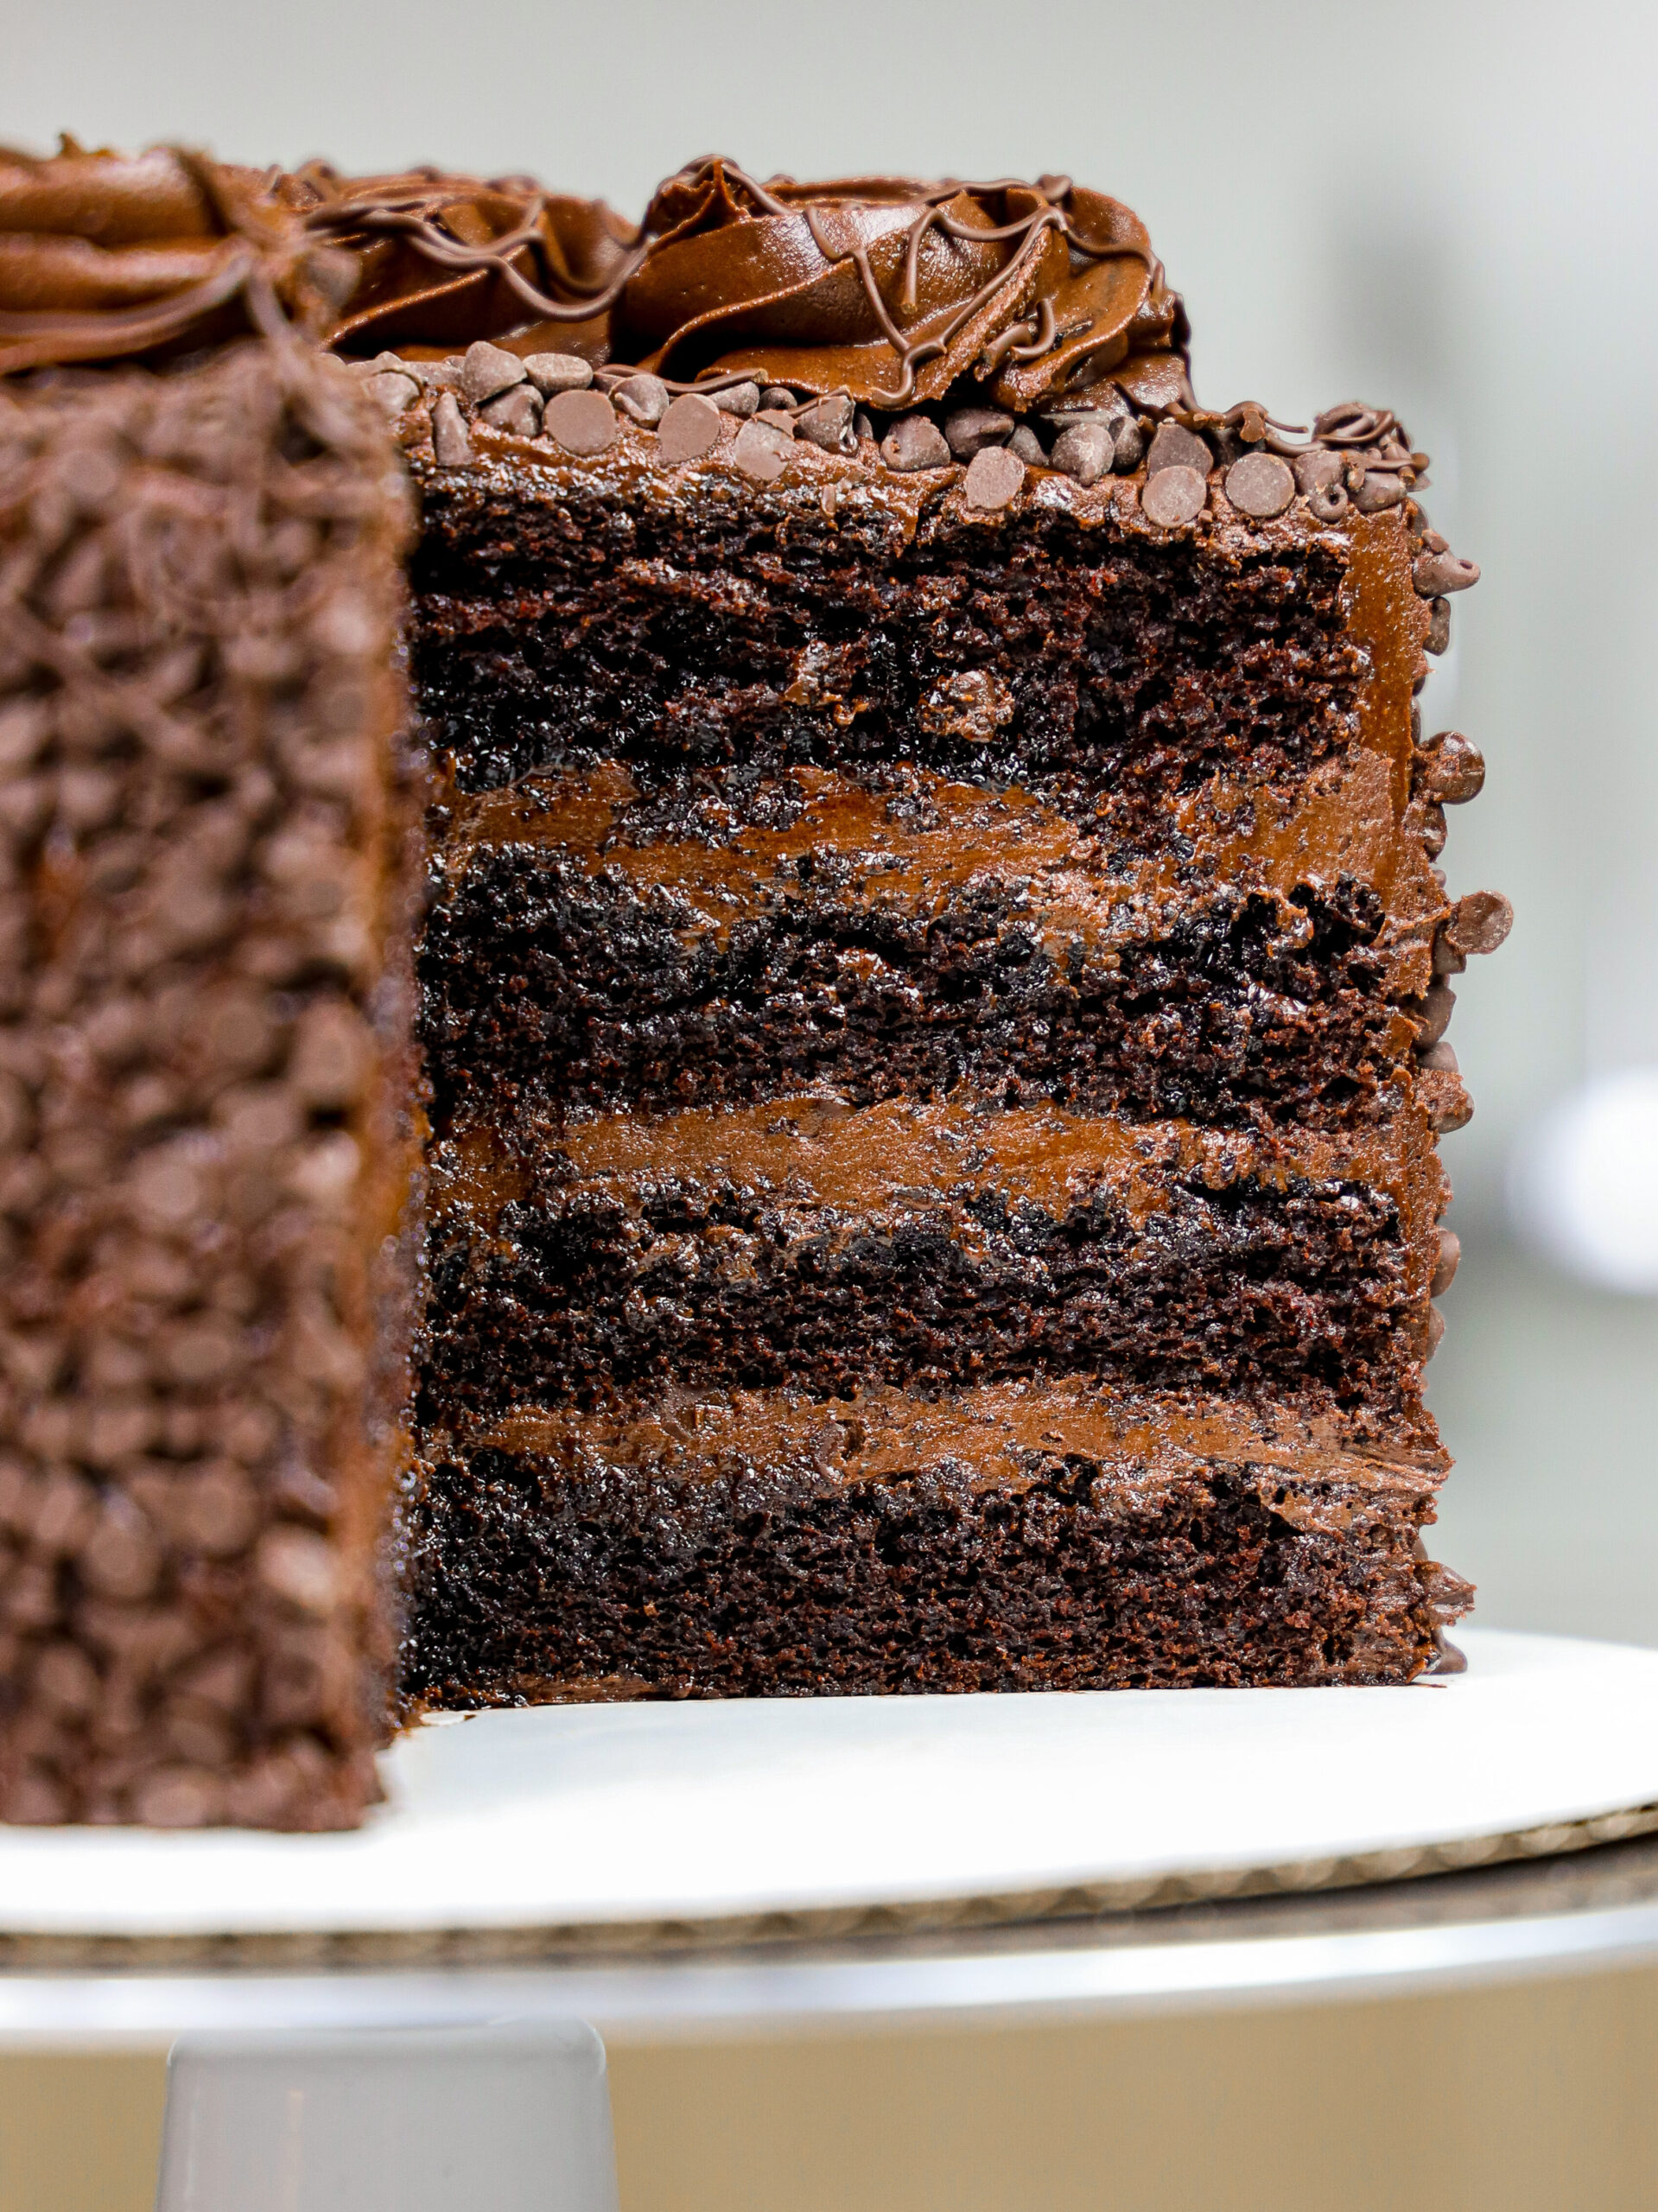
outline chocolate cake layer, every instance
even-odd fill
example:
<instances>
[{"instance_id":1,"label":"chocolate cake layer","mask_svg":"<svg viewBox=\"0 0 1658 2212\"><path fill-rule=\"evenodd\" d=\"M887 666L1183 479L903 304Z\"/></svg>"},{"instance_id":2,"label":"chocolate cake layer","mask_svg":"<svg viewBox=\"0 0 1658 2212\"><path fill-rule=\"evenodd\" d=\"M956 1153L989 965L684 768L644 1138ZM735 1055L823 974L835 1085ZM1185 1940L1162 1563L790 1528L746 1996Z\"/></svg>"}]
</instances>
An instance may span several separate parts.
<instances>
[{"instance_id":1,"label":"chocolate cake layer","mask_svg":"<svg viewBox=\"0 0 1658 2212\"><path fill-rule=\"evenodd\" d=\"M625 841L626 778L614 771L583 779L530 782L465 810L439 859L422 946L423 1031L439 1123L525 1102L566 1115L751 1099L822 1080L856 1100L949 1093L962 1085L1097 1110L1298 1123L1373 1118L1401 1079L1414 1033L1388 1001L1401 931L1335 835L1352 804L1353 771L1304 804L1272 846L1263 836L1209 851L1204 868L1172 859L1118 868L1059 817L1026 797L920 780L906 799L884 798L836 776L797 773L790 827L740 830L726 841Z\"/></svg>"},{"instance_id":2,"label":"chocolate cake layer","mask_svg":"<svg viewBox=\"0 0 1658 2212\"><path fill-rule=\"evenodd\" d=\"M474 1129L432 1149L428 1306L418 1408L429 1428L471 1427L522 1402L600 1404L616 1391L793 1388L827 1399L880 1382L926 1391L1014 1376L1088 1375L1146 1389L1195 1385L1232 1397L1263 1388L1357 1409L1373 1430L1405 1434L1422 1424L1417 1365L1441 1178L1420 1116L1368 1145L1312 1140L1274 1148L1171 1124L1130 1126L1045 1109L897 1102L854 1112L835 1098L804 1096L736 1111L598 1122L564 1132Z\"/></svg>"},{"instance_id":3,"label":"chocolate cake layer","mask_svg":"<svg viewBox=\"0 0 1658 2212\"><path fill-rule=\"evenodd\" d=\"M1382 1459L1356 1455L1337 1426L1309 1427L1268 1403L1223 1415L1172 1401L1134 1401L1074 1382L982 1388L935 1402L879 1389L829 1408L785 1394L696 1399L677 1393L613 1416L524 1411L463 1451L431 1440L412 1530L404 1688L416 1705L467 1706L594 1698L1096 1688L1404 1680L1433 1659L1440 1622L1465 1608L1468 1587L1420 1555L1443 1457Z\"/></svg>"},{"instance_id":4,"label":"chocolate cake layer","mask_svg":"<svg viewBox=\"0 0 1658 2212\"><path fill-rule=\"evenodd\" d=\"M1013 533L848 459L802 445L790 463L800 483L760 490L716 461L658 474L624 436L612 455L577 471L509 450L489 473L423 474L425 530L411 576L420 620L416 664L424 707L465 790L506 783L530 770L625 762L659 822L691 826L711 798L750 819L791 767L836 768L883 779L900 763L1039 795L1072 820L1142 848L1159 842L1167 806L1214 771L1265 785L1305 772L1348 744L1365 663L1343 628L1345 542L1292 525L1253 542L1192 544L1112 527L1110 497L1032 502Z\"/></svg>"},{"instance_id":5,"label":"chocolate cake layer","mask_svg":"<svg viewBox=\"0 0 1658 2212\"><path fill-rule=\"evenodd\" d=\"M379 1553L390 1493L402 1465L410 1253L400 1238L411 1159L410 765L396 751L403 701L394 660L408 504L378 414L336 366L297 346L256 344L163 377L133 369L49 376L0 391L0 1820L349 1826L372 1799L395 1628Z\"/></svg>"}]
</instances>

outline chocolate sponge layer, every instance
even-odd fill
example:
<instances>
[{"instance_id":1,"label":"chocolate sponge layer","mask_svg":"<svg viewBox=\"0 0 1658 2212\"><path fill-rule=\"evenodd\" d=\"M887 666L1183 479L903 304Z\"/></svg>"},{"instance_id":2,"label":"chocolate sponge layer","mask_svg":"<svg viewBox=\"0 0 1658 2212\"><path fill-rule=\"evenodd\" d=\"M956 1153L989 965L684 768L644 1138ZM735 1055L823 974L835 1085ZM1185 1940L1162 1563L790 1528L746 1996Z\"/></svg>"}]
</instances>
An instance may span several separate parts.
<instances>
[{"instance_id":1,"label":"chocolate sponge layer","mask_svg":"<svg viewBox=\"0 0 1658 2212\"><path fill-rule=\"evenodd\" d=\"M466 790L505 785L534 769L625 762L651 795L658 824L692 823L712 793L742 817L753 813L790 768L806 766L887 777L900 763L1039 795L1081 823L1100 819L1128 841L1160 842L1166 810L1181 791L1217 769L1262 782L1305 771L1349 741L1365 660L1344 632L1344 549L1330 536L1216 557L1197 543L1084 525L1060 511L1032 514L1006 536L937 517L910 535L883 504L854 498L829 515L810 487L772 499L708 484L695 497L599 467L560 480L557 498L517 498L510 471L486 482L435 474L428 481L422 541L410 575L419 616L416 664L423 706Z\"/></svg>"},{"instance_id":2,"label":"chocolate sponge layer","mask_svg":"<svg viewBox=\"0 0 1658 2212\"><path fill-rule=\"evenodd\" d=\"M1233 887L1199 889L1132 931L1067 929L1024 881L991 876L879 899L855 857L811 852L725 908L704 898L667 880L660 848L650 877L622 851L598 868L545 844L513 843L477 850L439 874L420 960L423 1028L438 1116L508 1109L519 1098L583 1113L749 1100L823 1080L859 1100L994 1089L1096 1110L1229 1122L1331 1120L1373 1111L1392 1062L1375 895L1350 879L1280 897Z\"/></svg>"},{"instance_id":3,"label":"chocolate sponge layer","mask_svg":"<svg viewBox=\"0 0 1658 2212\"><path fill-rule=\"evenodd\" d=\"M1324 1146L1314 1167L1241 1142L1230 1150L1168 1124L1145 1130L1054 1111L899 1103L847 1112L836 1100L806 1097L745 1110L594 1124L556 1137L520 1128L515 1146L480 1130L435 1150L422 1408L426 1422L494 1418L520 1402L590 1405L645 1384L719 1389L795 1386L824 1398L879 1382L931 1389L1015 1376L1089 1374L1152 1388L1191 1382L1235 1395L1267 1382L1405 1421L1417 1418L1408 1205L1375 1182L1375 1162Z\"/></svg>"},{"instance_id":4,"label":"chocolate sponge layer","mask_svg":"<svg viewBox=\"0 0 1658 2212\"><path fill-rule=\"evenodd\" d=\"M884 1391L829 1410L782 1394L667 1402L606 1419L522 1414L492 1441L448 1452L434 1439L412 1519L405 1693L416 1706L508 1704L547 1699L1044 1689L1402 1680L1432 1659L1439 1621L1461 1609L1465 1588L1418 1556L1438 1469L1363 1459L1271 1408L1229 1421L1170 1402L1124 1401L1072 1388L982 1389L931 1403Z\"/></svg>"}]
</instances>

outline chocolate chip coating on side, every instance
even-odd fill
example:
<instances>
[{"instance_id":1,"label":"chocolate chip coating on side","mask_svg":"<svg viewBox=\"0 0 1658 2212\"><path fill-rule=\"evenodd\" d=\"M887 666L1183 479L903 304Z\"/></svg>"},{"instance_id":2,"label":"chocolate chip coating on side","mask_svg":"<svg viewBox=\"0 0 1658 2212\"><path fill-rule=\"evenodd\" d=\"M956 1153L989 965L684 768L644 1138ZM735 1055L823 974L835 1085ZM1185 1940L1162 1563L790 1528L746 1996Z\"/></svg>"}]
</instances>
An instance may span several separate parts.
<instances>
[{"instance_id":1,"label":"chocolate chip coating on side","mask_svg":"<svg viewBox=\"0 0 1658 2212\"><path fill-rule=\"evenodd\" d=\"M324 1827L353 1824L376 1793L372 1755L386 1723L387 1634L377 1547L402 1455L411 1064L407 962L414 884L412 766L400 753L401 689L394 673L410 512L378 397L334 364L286 348L246 346L183 372L108 371L73 386L14 385L6 395L10 464L31 496L0 517L0 551L15 592L0 678L0 1819ZM70 621L124 639L121 657L66 655ZM180 590L178 515L188 513L192 588ZM52 880L67 868L79 886L70 928ZM78 580L67 601L54 579L66 558Z\"/></svg>"}]
</instances>

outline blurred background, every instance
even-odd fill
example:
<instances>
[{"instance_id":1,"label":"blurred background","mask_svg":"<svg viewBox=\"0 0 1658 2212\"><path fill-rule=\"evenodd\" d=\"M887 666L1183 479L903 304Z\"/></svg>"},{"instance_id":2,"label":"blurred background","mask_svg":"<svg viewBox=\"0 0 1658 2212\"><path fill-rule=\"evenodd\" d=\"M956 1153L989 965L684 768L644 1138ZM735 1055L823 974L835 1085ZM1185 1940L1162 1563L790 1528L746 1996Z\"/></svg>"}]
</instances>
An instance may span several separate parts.
<instances>
[{"instance_id":1,"label":"blurred background","mask_svg":"<svg viewBox=\"0 0 1658 2212\"><path fill-rule=\"evenodd\" d=\"M1436 1549L1480 1585L1479 1621L1658 1643L1658 656L1653 650L1658 498L1658 137L1654 114L1658 15L1648 6L1585 0L1569 11L1517 0L1191 0L1164 9L951 3L503 0L466 10L433 0L290 0L281 9L176 0L7 10L0 138L44 151L61 127L94 145L183 139L252 163L324 156L358 171L426 160L487 172L524 170L638 213L659 176L697 153L725 150L757 172L1074 173L1141 213L1194 322L1194 380L1208 404L1256 397L1292 423L1350 396L1391 404L1433 456L1431 515L1484 581L1455 606L1455 642L1424 699L1427 728L1462 728L1487 755L1484 796L1451 817L1450 886L1508 892L1518 918L1507 947L1463 977L1452 1034L1478 1113L1445 1147L1464 1253L1431 1395L1457 1459ZM1524 2157L1505 2167L1496 2108L1471 2088L1438 2138L1409 2153L1420 2204L1650 2203L1658 2193L1658 2152L1623 2132L1629 2183L1575 2184L1539 2152L1537 2104ZM1593 2127L1594 2084L1655 2050L1658 1990L1618 2028L1583 2029L1614 2055L1574 2093L1577 2125ZM904 2203L1023 2202L1021 2190L985 2195L995 2160L974 2174L919 2164ZM1305 2201L1288 2165L1263 2195L1246 2159L1200 2202L1229 2207ZM1045 2202L1198 2203L1188 2192L1097 2196L1084 2158L1035 2195ZM1318 2202L1380 2205L1402 2176L1366 2153ZM1564 2081L1560 2049L1533 2017L1521 2074ZM1207 2066L1253 2065L1253 2031L1229 2057L1210 2029ZM797 2203L877 2202L873 2184L840 2196L828 2181ZM1375 2063L1327 2024L1306 2046ZM1504 2095L1500 2020L1479 2028ZM727 2159L727 2201L759 2203ZM1196 2046L1169 2032L1167 2065L1187 2064Z\"/></svg>"}]
</instances>

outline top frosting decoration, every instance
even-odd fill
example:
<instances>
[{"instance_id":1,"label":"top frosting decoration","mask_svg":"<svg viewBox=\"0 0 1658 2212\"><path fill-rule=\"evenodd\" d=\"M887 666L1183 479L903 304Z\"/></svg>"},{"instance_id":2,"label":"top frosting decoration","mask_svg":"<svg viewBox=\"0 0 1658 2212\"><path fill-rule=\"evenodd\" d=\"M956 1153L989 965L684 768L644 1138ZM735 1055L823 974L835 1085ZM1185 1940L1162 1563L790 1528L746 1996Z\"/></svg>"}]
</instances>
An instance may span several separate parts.
<instances>
[{"instance_id":1,"label":"top frosting decoration","mask_svg":"<svg viewBox=\"0 0 1658 2212\"><path fill-rule=\"evenodd\" d=\"M325 331L356 276L348 262L311 237L276 196L275 174L223 165L184 150L160 147L137 157L86 151L67 138L60 153L45 160L0 149L0 374L47 365L152 356L194 348L251 330L270 333L298 324L313 336Z\"/></svg>"},{"instance_id":2,"label":"top frosting decoration","mask_svg":"<svg viewBox=\"0 0 1658 2212\"><path fill-rule=\"evenodd\" d=\"M693 162L661 185L637 230L600 202L551 194L522 176L482 181L429 170L353 180L318 163L290 174L232 168L171 149L128 159L66 148L45 161L0 153L0 370L176 352L283 321L345 354L444 355L482 337L522 354L554 349L650 371L680 386L751 377L892 409L938 397L963 378L1017 410L1109 376L1142 408L1190 410L1185 315L1132 211L1062 176L975 182L876 177L805 184L778 177L763 183L718 157Z\"/></svg>"}]
</instances>

